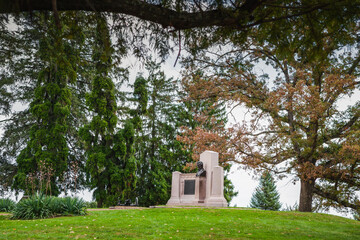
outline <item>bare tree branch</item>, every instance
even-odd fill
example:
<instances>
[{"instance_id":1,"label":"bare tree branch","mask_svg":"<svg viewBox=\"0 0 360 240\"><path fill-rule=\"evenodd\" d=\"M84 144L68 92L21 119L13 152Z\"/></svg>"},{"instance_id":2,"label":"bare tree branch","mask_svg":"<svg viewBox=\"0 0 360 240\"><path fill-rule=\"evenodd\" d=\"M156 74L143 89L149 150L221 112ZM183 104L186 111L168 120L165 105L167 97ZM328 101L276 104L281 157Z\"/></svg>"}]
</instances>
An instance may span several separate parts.
<instances>
[{"instance_id":1,"label":"bare tree branch","mask_svg":"<svg viewBox=\"0 0 360 240\"><path fill-rule=\"evenodd\" d=\"M327 192L321 190L320 187L321 186L314 186L314 193L324 198L329 199L338 203L346 207L348 207L356 210L360 209L360 205L358 204L354 204L347 201L339 198L337 195Z\"/></svg>"},{"instance_id":2,"label":"bare tree branch","mask_svg":"<svg viewBox=\"0 0 360 240\"><path fill-rule=\"evenodd\" d=\"M355 70L359 65L360 61L360 54L355 60L350 68L349 67L348 74L351 75L352 75Z\"/></svg>"}]
</instances>

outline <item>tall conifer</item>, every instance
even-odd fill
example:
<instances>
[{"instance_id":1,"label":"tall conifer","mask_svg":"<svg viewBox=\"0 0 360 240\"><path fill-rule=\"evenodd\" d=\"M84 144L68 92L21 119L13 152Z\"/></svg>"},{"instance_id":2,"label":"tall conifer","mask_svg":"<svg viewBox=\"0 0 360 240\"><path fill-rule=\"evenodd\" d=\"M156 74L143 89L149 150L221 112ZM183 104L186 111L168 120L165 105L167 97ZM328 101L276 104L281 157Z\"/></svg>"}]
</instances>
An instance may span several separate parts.
<instances>
[{"instance_id":1,"label":"tall conifer","mask_svg":"<svg viewBox=\"0 0 360 240\"><path fill-rule=\"evenodd\" d=\"M138 77L135 82L135 98L138 103L137 115L141 120L141 127L137 128L136 155L139 160L139 167L137 173L139 177L139 183L137 189L140 205L146 205L165 204L170 197L172 171L182 171L186 163L190 158L184 151L181 144L175 139L180 129L180 114L181 109L178 100L178 81L171 78L167 78L158 64L152 62L147 64L147 69L149 73L149 77Z\"/></svg>"},{"instance_id":2,"label":"tall conifer","mask_svg":"<svg viewBox=\"0 0 360 240\"><path fill-rule=\"evenodd\" d=\"M79 62L79 50L73 47L73 41L77 41L80 39L72 40L75 34L74 29L75 25L70 26L65 24L61 25L56 25L54 19L45 14L35 14L33 22L37 23L41 29L37 34L39 34L38 50L36 54L41 67L36 84L36 87L30 107L30 113L34 118L34 122L29 132L29 139L26 146L21 152L17 158L18 169L14 181L13 187L18 190L23 190L27 193L33 193L36 184L36 190L44 193L56 195L60 193L59 185L67 168L69 149L65 138L68 128L67 119L70 113L72 94L69 86L76 83L77 75L77 66ZM66 18L67 14L62 14L59 18Z\"/></svg>"},{"instance_id":3,"label":"tall conifer","mask_svg":"<svg viewBox=\"0 0 360 240\"><path fill-rule=\"evenodd\" d=\"M94 197L97 201L99 207L106 205L115 205L121 199L123 200L131 197L136 183L136 164L133 147L134 141L134 130L133 123L129 120L125 122L122 130L117 131L116 127L118 122L118 118L116 114L117 108L115 93L115 85L110 77L110 73L113 67L112 58L113 50L106 18L99 14L96 19L97 23L94 49L92 58L95 63L95 74L91 86L91 92L86 95L86 101L92 116L91 122L80 129L80 134L85 144L87 158L86 167L87 171L90 175L90 186L94 191Z\"/></svg>"}]
</instances>

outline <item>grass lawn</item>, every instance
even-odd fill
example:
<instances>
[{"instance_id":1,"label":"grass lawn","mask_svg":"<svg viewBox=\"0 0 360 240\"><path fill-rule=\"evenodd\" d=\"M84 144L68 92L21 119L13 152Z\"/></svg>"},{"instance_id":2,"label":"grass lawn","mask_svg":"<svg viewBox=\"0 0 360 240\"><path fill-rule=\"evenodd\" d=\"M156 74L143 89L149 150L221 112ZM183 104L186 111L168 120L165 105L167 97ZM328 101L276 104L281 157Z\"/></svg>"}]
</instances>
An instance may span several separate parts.
<instances>
[{"instance_id":1,"label":"grass lawn","mask_svg":"<svg viewBox=\"0 0 360 240\"><path fill-rule=\"evenodd\" d=\"M303 239L347 239L360 239L360 222L340 217L322 214L291 212L277 212L238 208L220 209L200 209L196 208L186 209L155 208L150 209L99 211L91 211L87 216L73 217L63 217L39 220L11 220L5 215L0 215L0 239L103 239Z\"/></svg>"}]
</instances>

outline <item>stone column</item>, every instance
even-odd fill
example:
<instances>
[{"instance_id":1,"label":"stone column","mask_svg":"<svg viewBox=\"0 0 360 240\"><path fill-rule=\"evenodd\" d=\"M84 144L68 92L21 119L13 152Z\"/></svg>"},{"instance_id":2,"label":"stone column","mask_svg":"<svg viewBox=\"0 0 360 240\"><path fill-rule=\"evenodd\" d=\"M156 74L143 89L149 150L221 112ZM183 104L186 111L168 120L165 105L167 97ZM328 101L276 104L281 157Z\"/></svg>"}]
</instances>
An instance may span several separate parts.
<instances>
[{"instance_id":1,"label":"stone column","mask_svg":"<svg viewBox=\"0 0 360 240\"><path fill-rule=\"evenodd\" d=\"M218 166L218 153L213 151L206 151L200 154L200 161L202 161L204 165L204 169L206 170L206 176L207 182L206 180L206 184L205 203L207 198L209 198L211 193L212 177L212 170L214 166Z\"/></svg>"},{"instance_id":2,"label":"stone column","mask_svg":"<svg viewBox=\"0 0 360 240\"><path fill-rule=\"evenodd\" d=\"M205 203L211 206L223 207L227 207L227 202L225 198L224 197L224 177L223 168L219 166L214 166L216 167L213 167L212 181L213 183L211 187L211 191L210 196Z\"/></svg>"},{"instance_id":3,"label":"stone column","mask_svg":"<svg viewBox=\"0 0 360 240\"><path fill-rule=\"evenodd\" d=\"M195 180L195 196L194 205L202 205L206 196L206 177L196 177Z\"/></svg>"},{"instance_id":4,"label":"stone column","mask_svg":"<svg viewBox=\"0 0 360 240\"><path fill-rule=\"evenodd\" d=\"M199 203L200 193L200 177L196 177L195 180L195 196L194 203L195 205Z\"/></svg>"},{"instance_id":5,"label":"stone column","mask_svg":"<svg viewBox=\"0 0 360 240\"><path fill-rule=\"evenodd\" d=\"M227 206L227 202L225 199L223 194L224 190L224 177L223 168L219 166L219 155L217 152L209 151L204 151L200 156L200 161L204 162L204 167L206 171L206 189L205 206L225 207Z\"/></svg>"},{"instance_id":6,"label":"stone column","mask_svg":"<svg viewBox=\"0 0 360 240\"><path fill-rule=\"evenodd\" d=\"M176 171L172 173L172 179L171 194L171 198L168 200L167 205L179 205L180 203L180 175L181 173L177 171Z\"/></svg>"}]
</instances>

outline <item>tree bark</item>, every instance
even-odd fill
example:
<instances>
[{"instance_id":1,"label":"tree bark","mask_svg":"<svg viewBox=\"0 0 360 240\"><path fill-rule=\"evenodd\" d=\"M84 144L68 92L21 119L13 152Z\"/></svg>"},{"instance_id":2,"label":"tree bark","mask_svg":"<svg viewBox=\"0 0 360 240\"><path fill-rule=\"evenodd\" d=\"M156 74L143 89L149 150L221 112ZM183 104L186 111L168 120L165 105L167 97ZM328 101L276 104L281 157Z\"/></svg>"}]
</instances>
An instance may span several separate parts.
<instances>
[{"instance_id":1,"label":"tree bark","mask_svg":"<svg viewBox=\"0 0 360 240\"><path fill-rule=\"evenodd\" d=\"M203 10L198 9L193 11L177 11L160 4L155 4L142 0L109 0L105 1L95 0L57 0L56 5L58 11L76 11L80 10L87 11L120 13L137 17L144 20L160 24L165 28L171 27L177 30L215 26L222 27L231 27L239 29L243 29L260 24L264 22L271 22L286 18L290 18L302 15L320 9L331 6L331 1L320 4L297 6L298 11L288 15L284 10L284 15L280 16L264 18L259 18L262 14L257 13L258 16L254 16L254 11L261 12L259 9L265 6L267 2L273 2L270 0L245 0L242 5L237 7L223 6L219 6L215 9L207 9ZM36 0L0 0L0 13L28 12L29 11L51 11L53 8L52 1ZM279 2L279 6L287 4ZM277 9L276 5L273 9Z\"/></svg>"},{"instance_id":2,"label":"tree bark","mask_svg":"<svg viewBox=\"0 0 360 240\"><path fill-rule=\"evenodd\" d=\"M57 0L57 11L80 10L102 12L106 12L121 13L138 17L141 19L161 24L164 27L172 27L176 29L188 29L197 27L220 26L234 26L244 24L244 19L251 19L252 12L258 7L264 4L267 1L251 0L245 1L243 5L237 8L221 8L202 11L196 11L192 12L186 11L178 11L156 4L152 4L142 0L110 0L106 1L94 0ZM5 0L0 0L0 13L6 13L21 12L39 10L44 10L51 11L53 8L52 1L36 0L15 0L11 1Z\"/></svg>"},{"instance_id":3,"label":"tree bark","mask_svg":"<svg viewBox=\"0 0 360 240\"><path fill-rule=\"evenodd\" d=\"M303 180L302 178L301 183L300 198L299 207L299 211L302 212L311 212L312 210L312 200L314 191L314 187L315 181L313 180Z\"/></svg>"},{"instance_id":4,"label":"tree bark","mask_svg":"<svg viewBox=\"0 0 360 240\"><path fill-rule=\"evenodd\" d=\"M103 204L103 200L101 197L97 202L97 208L102 208Z\"/></svg>"}]
</instances>

